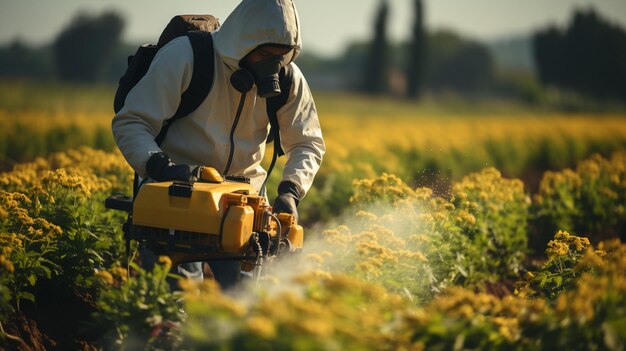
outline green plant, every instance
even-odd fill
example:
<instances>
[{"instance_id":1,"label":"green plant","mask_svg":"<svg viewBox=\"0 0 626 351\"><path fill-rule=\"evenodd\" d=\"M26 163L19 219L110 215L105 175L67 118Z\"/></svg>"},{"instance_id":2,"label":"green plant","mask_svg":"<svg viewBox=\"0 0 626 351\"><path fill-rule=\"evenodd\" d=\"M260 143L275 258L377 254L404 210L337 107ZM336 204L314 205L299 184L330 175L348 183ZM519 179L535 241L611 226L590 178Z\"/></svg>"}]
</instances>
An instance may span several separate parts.
<instances>
[{"instance_id":1,"label":"green plant","mask_svg":"<svg viewBox=\"0 0 626 351\"><path fill-rule=\"evenodd\" d=\"M626 345L626 270L626 246L618 241L600 243L597 250L591 247L583 248L589 243L583 239L561 233L547 251L552 260L566 257L565 250L575 249L575 259L569 263L574 265L572 270L580 273L568 276L568 282L552 289L545 297L540 291L532 298L528 295L509 295L502 298L457 287L449 290L437 297L432 303L416 313L407 315L405 329L410 333L412 342L420 343L429 350L469 349L492 350L546 350L569 349L592 350L623 350Z\"/></svg>"},{"instance_id":2,"label":"green plant","mask_svg":"<svg viewBox=\"0 0 626 351\"><path fill-rule=\"evenodd\" d=\"M537 271L526 273L523 280L518 282L516 288L516 292L521 296L535 297L540 296L552 301L556 299L563 291L571 289L576 283L577 279L582 273L578 264L583 257L590 244L588 238L571 235L567 232L563 231L559 231L549 243L546 252L548 259Z\"/></svg>"},{"instance_id":3,"label":"green plant","mask_svg":"<svg viewBox=\"0 0 626 351\"><path fill-rule=\"evenodd\" d=\"M180 296L179 292L171 292L167 279L172 264L169 258L163 255L159 259L160 264L155 265L152 273L141 268L134 263L130 264L130 276L122 267L115 267L108 271L100 271L96 275L104 286L97 298L97 311L93 313L90 327L95 331L101 332L102 337L98 342L107 349L128 350L146 350L169 349L175 348L180 340L180 324L183 320L184 314L181 309Z\"/></svg>"},{"instance_id":4,"label":"green plant","mask_svg":"<svg viewBox=\"0 0 626 351\"><path fill-rule=\"evenodd\" d=\"M3 249L1 256L0 284L4 300L0 306L0 321L19 308L22 298L35 302L38 294L56 294L60 295L83 294L93 294L91 279L94 270L108 267L121 260L123 245L119 224L122 219L121 214L105 213L103 206L104 197L112 187L110 179L122 178L124 174L115 162L106 162L106 157L94 157L97 152L86 149L79 152L52 155L48 160L39 159L32 163L19 166L12 171L0 174L0 239ZM100 162L101 177L96 176L93 171L82 168L54 168L65 164L82 165L80 157L87 159L91 158L90 162ZM40 288L40 279L47 280L44 288ZM51 293L50 288L56 289Z\"/></svg>"},{"instance_id":5,"label":"green plant","mask_svg":"<svg viewBox=\"0 0 626 351\"><path fill-rule=\"evenodd\" d=\"M111 187L95 176L88 177L77 174L67 173L64 168L49 172L42 180L42 188L39 188L39 196L45 196L53 201L42 202L40 216L48 219L59 226L63 232L57 240L57 250L51 259L62 268L62 273L55 279L55 284L75 290L88 288L90 284L89 278L93 275L94 270L101 270L120 262L123 255L123 240L120 227L117 223L122 222L123 218L120 213L107 212L103 206L105 195L105 191Z\"/></svg>"},{"instance_id":6,"label":"green plant","mask_svg":"<svg viewBox=\"0 0 626 351\"><path fill-rule=\"evenodd\" d=\"M499 279L513 277L518 274L527 246L527 221L530 199L525 192L523 183L517 179L506 179L501 176L500 172L493 168L486 168L480 172L472 173L464 177L460 182L453 184L453 203L455 207L454 213L463 232L472 242L474 256L469 259L474 263L473 268L476 274L473 279L484 279L494 281Z\"/></svg>"},{"instance_id":7,"label":"green plant","mask_svg":"<svg viewBox=\"0 0 626 351\"><path fill-rule=\"evenodd\" d=\"M303 274L289 282L289 287L273 293L262 288L251 288L246 292L250 302L238 300L221 293L214 283L206 282L200 286L192 285L186 287L185 307L190 316L185 329L184 346L190 350L234 350L238 351L255 350L364 350L388 350L411 349L404 335L395 333L407 304L399 295L387 293L381 286L340 274L310 272Z\"/></svg>"},{"instance_id":8,"label":"green plant","mask_svg":"<svg viewBox=\"0 0 626 351\"><path fill-rule=\"evenodd\" d=\"M38 216L40 204L23 194L0 190L0 243L2 247L0 278L0 283L3 287L3 297L9 297L1 304L0 315L0 320L5 319L9 313L13 312L13 306L19 309L21 299L34 301L33 287L39 279L51 277L60 271L60 267L52 259L58 248L56 241L62 232L59 227Z\"/></svg>"},{"instance_id":9,"label":"green plant","mask_svg":"<svg viewBox=\"0 0 626 351\"><path fill-rule=\"evenodd\" d=\"M626 152L615 152L610 159L606 159L597 154L585 160L579 162L575 170L568 169L558 172L546 172L541 181L539 192L535 197L533 212L538 227L543 231L548 230L553 232L559 229L566 230L573 233L585 233L592 241L596 242L607 238L619 236L623 239L626 226Z\"/></svg>"},{"instance_id":10,"label":"green plant","mask_svg":"<svg viewBox=\"0 0 626 351\"><path fill-rule=\"evenodd\" d=\"M344 219L346 224L335 229L327 230L323 233L324 244L317 254L321 268L334 272L346 272L365 280L382 285L391 291L407 296L417 305L421 305L429 301L435 293L448 286L465 282L469 271L468 252L469 242L460 229L453 216L454 206L447 200L441 197L434 196L430 188L422 188L412 189L396 176L387 174L377 177L354 181L354 195L350 198L356 212Z\"/></svg>"},{"instance_id":11,"label":"green plant","mask_svg":"<svg viewBox=\"0 0 626 351\"><path fill-rule=\"evenodd\" d=\"M337 270L337 263L343 266L339 270L356 272L358 277L379 283L395 292L409 294L419 304L432 299L433 293L453 284L470 285L484 290L483 283L516 277L525 254L527 241L526 224L528 213L529 199L520 180L504 179L496 169L488 168L480 172L469 174L453 186L453 198L449 200L442 197L434 196L429 188L412 189L396 176L385 174L378 177L354 181L354 194L351 199L353 206L363 211L357 213L358 221L350 221L350 226L334 231L327 231L325 237L333 249L329 250L337 259L324 260L335 264L330 270Z\"/></svg>"}]
</instances>

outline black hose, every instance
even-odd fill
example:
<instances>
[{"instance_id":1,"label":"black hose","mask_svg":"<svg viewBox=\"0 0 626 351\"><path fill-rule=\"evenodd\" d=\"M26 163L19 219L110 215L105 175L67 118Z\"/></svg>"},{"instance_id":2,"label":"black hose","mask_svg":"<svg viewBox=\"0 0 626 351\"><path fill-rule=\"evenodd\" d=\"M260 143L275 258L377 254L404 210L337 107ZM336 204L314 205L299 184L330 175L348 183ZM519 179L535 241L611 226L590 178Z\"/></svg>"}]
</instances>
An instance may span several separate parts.
<instances>
[{"instance_id":1,"label":"black hose","mask_svg":"<svg viewBox=\"0 0 626 351\"><path fill-rule=\"evenodd\" d=\"M262 184L261 189L261 196L266 196L266 184L275 165L278 155L277 149L277 145L274 145L273 156L264 181Z\"/></svg>"},{"instance_id":2,"label":"black hose","mask_svg":"<svg viewBox=\"0 0 626 351\"><path fill-rule=\"evenodd\" d=\"M218 241L219 239L219 248L222 249L223 249L223 243L222 245L223 239L223 235L224 225L227 216L231 207L230 205L227 205L227 207L222 218L221 219L220 223Z\"/></svg>"},{"instance_id":3,"label":"black hose","mask_svg":"<svg viewBox=\"0 0 626 351\"><path fill-rule=\"evenodd\" d=\"M276 257L278 257L280 249L280 245L282 241L282 228L281 224L276 215L268 211L268 212L272 218L276 221L277 227L277 234L278 238L276 252Z\"/></svg>"},{"instance_id":4,"label":"black hose","mask_svg":"<svg viewBox=\"0 0 626 351\"><path fill-rule=\"evenodd\" d=\"M232 125L230 135L230 147L229 156L227 164L223 173L224 175L228 175L228 172L230 168L234 154L235 143L234 142L234 134L242 112L245 101L246 94L244 91L241 95L238 107L235 118Z\"/></svg>"}]
</instances>

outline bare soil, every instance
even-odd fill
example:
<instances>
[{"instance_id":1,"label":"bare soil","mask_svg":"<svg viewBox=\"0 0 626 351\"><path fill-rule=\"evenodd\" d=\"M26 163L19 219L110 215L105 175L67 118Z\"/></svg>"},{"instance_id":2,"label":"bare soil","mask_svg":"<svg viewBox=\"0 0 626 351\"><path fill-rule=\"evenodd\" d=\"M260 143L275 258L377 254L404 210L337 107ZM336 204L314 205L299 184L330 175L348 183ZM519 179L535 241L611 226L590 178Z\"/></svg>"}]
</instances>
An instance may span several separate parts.
<instances>
[{"instance_id":1,"label":"bare soil","mask_svg":"<svg viewBox=\"0 0 626 351\"><path fill-rule=\"evenodd\" d=\"M48 282L41 282L41 287L36 294L35 304L28 301L23 301L20 310L12 315L4 327L6 333L16 338L7 338L0 346L0 351L6 343L7 350L26 351L82 350L87 351L98 350L93 344L99 336L85 328L85 322L89 321L95 308L92 297L87 294L79 295L68 291L63 292Z\"/></svg>"}]
</instances>

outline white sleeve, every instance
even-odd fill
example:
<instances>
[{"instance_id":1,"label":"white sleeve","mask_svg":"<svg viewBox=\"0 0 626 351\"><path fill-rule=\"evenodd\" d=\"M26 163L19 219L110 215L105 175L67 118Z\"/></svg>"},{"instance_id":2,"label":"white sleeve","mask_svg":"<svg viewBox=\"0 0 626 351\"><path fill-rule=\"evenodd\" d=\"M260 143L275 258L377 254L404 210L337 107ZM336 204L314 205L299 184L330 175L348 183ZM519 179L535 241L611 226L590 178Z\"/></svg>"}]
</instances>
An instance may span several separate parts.
<instances>
[{"instance_id":1,"label":"white sleeve","mask_svg":"<svg viewBox=\"0 0 626 351\"><path fill-rule=\"evenodd\" d=\"M314 101L307 83L303 75L296 65L292 63L294 78L294 84L291 89L287 103L277 111L281 141L281 145L287 157L286 164L283 173L282 181L291 181L300 187L304 195L311 187L315 176L320 167L325 150L325 145Z\"/></svg>"},{"instance_id":2,"label":"white sleeve","mask_svg":"<svg viewBox=\"0 0 626 351\"><path fill-rule=\"evenodd\" d=\"M161 129L163 122L174 115L180 103L181 95L188 87L191 79L193 68L193 51L189 39L185 36L173 40L159 50L152 62L146 74L128 94L123 107L112 120L112 128L115 142L130 165L142 178L146 178L145 165L147 160L152 153L161 151L154 139Z\"/></svg>"}]
</instances>

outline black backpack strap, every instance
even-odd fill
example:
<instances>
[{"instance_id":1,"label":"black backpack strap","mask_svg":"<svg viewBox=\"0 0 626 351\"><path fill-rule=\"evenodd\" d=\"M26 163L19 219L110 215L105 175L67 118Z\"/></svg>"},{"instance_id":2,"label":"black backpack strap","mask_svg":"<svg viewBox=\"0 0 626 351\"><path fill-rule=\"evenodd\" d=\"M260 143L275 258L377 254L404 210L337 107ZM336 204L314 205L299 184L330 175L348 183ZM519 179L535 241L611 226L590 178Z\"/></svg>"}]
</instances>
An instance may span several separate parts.
<instances>
[{"instance_id":1,"label":"black backpack strap","mask_svg":"<svg viewBox=\"0 0 626 351\"><path fill-rule=\"evenodd\" d=\"M270 131L267 139L267 143L274 142L273 154L271 162L267 172L266 177L261 187L261 193L264 197L266 193L266 184L275 165L277 158L285 154L281 145L279 125L277 115L277 111L287 103L294 81L292 65L288 65L283 67L279 73L279 83L281 90L281 94L275 97L269 98L266 101L266 109L270 125Z\"/></svg>"},{"instance_id":2,"label":"black backpack strap","mask_svg":"<svg viewBox=\"0 0 626 351\"><path fill-rule=\"evenodd\" d=\"M203 31L190 31L185 34L190 40L193 51L194 61L192 77L188 88L181 96L181 101L175 114L170 118L165 121L159 133L154 141L160 146L166 135L170 125L175 121L190 114L197 109L207 96L212 88L214 77L214 52L213 41L211 33Z\"/></svg>"},{"instance_id":3,"label":"black backpack strap","mask_svg":"<svg viewBox=\"0 0 626 351\"><path fill-rule=\"evenodd\" d=\"M279 156L281 156L285 154L281 146L280 138L279 125L277 115L277 111L286 104L294 81L293 74L293 70L289 64L288 66L283 67L279 73L279 83L281 90L281 94L275 97L268 98L266 102L266 109L270 124L270 132L267 139L268 143L273 141L275 153Z\"/></svg>"}]
</instances>

